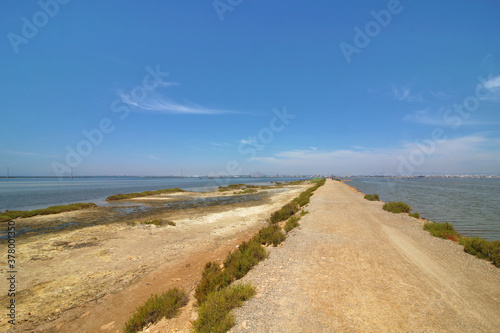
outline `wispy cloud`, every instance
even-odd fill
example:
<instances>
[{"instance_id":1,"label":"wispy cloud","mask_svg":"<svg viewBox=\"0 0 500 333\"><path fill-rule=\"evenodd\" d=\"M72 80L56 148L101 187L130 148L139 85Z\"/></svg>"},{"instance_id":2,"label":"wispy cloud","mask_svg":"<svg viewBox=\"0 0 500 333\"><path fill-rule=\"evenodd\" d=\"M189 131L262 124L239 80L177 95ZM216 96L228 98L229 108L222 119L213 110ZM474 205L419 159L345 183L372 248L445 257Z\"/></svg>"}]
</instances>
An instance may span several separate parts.
<instances>
[{"instance_id":1,"label":"wispy cloud","mask_svg":"<svg viewBox=\"0 0 500 333\"><path fill-rule=\"evenodd\" d=\"M462 126L479 126L498 125L500 122L488 121L483 121L475 119L472 119L467 115L471 113L465 113L461 114L451 108L443 108L436 112L428 109L417 110L404 116L403 120L409 122L432 126L449 127L456 129Z\"/></svg>"},{"instance_id":2,"label":"wispy cloud","mask_svg":"<svg viewBox=\"0 0 500 333\"><path fill-rule=\"evenodd\" d=\"M209 115L213 115L233 113L241 113L234 111L218 108L212 108L199 105L191 102L181 103L172 100L157 92L150 92L142 100L135 100L129 95L122 92L118 92L118 95L124 103L134 107L134 111L139 112L152 112L162 114L186 114ZM177 85L177 83L171 82L163 82L162 85L166 87Z\"/></svg>"},{"instance_id":3,"label":"wispy cloud","mask_svg":"<svg viewBox=\"0 0 500 333\"><path fill-rule=\"evenodd\" d=\"M407 86L399 88L397 87L393 84L392 87L391 94L393 98L400 101L415 102L420 102L424 101L420 93L415 94L411 92L411 88Z\"/></svg>"},{"instance_id":4,"label":"wispy cloud","mask_svg":"<svg viewBox=\"0 0 500 333\"><path fill-rule=\"evenodd\" d=\"M161 159L156 156L152 154L147 156L149 157L147 158L154 160L159 160Z\"/></svg>"},{"instance_id":5,"label":"wispy cloud","mask_svg":"<svg viewBox=\"0 0 500 333\"><path fill-rule=\"evenodd\" d=\"M36 156L48 158L58 158L59 156L60 155L52 154L45 154L34 152L18 151L8 150L3 152L4 153L8 155L19 156L23 156L27 157Z\"/></svg>"},{"instance_id":6,"label":"wispy cloud","mask_svg":"<svg viewBox=\"0 0 500 333\"><path fill-rule=\"evenodd\" d=\"M429 91L430 95L436 99L439 100L443 100L448 101L454 98L454 96L448 93L443 91L439 91L435 92L433 91Z\"/></svg>"},{"instance_id":7,"label":"wispy cloud","mask_svg":"<svg viewBox=\"0 0 500 333\"><path fill-rule=\"evenodd\" d=\"M217 147L231 147L232 145L228 143L224 143L212 142L212 141L208 143L211 145Z\"/></svg>"}]
</instances>

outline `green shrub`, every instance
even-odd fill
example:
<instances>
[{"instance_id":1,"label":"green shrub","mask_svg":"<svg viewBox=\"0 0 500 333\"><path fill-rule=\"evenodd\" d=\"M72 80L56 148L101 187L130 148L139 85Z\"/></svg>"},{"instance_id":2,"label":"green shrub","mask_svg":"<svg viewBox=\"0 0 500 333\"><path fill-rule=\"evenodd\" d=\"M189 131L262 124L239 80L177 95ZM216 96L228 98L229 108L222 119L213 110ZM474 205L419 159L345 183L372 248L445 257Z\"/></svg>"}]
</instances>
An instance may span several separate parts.
<instances>
[{"instance_id":1,"label":"green shrub","mask_svg":"<svg viewBox=\"0 0 500 333\"><path fill-rule=\"evenodd\" d=\"M118 194L110 196L106 198L106 201L112 201L130 199L140 197L163 194L166 193L171 193L184 192L186 191L179 188L173 188L171 189L167 189L152 191L146 191L138 193L137 192L126 194Z\"/></svg>"},{"instance_id":2,"label":"green shrub","mask_svg":"<svg viewBox=\"0 0 500 333\"><path fill-rule=\"evenodd\" d=\"M47 215L78 210L89 208L97 207L97 205L93 203L74 203L72 204L55 206L51 206L47 208L28 211L10 211L0 212L0 222L4 222L12 219L19 218L25 218L40 215Z\"/></svg>"},{"instance_id":3,"label":"green shrub","mask_svg":"<svg viewBox=\"0 0 500 333\"><path fill-rule=\"evenodd\" d=\"M460 244L464 246L464 251L477 257L483 259L490 259L490 251L492 246L490 242L484 239L476 237L468 238L470 237L462 237L459 241Z\"/></svg>"},{"instance_id":4,"label":"green shrub","mask_svg":"<svg viewBox=\"0 0 500 333\"><path fill-rule=\"evenodd\" d=\"M380 201L379 195L377 194L372 194L374 195L368 194L364 196L364 199L371 201Z\"/></svg>"},{"instance_id":5,"label":"green shrub","mask_svg":"<svg viewBox=\"0 0 500 333\"><path fill-rule=\"evenodd\" d=\"M176 226L176 223L173 221L168 220L167 222L166 220L166 224L172 226Z\"/></svg>"},{"instance_id":6,"label":"green shrub","mask_svg":"<svg viewBox=\"0 0 500 333\"><path fill-rule=\"evenodd\" d=\"M218 264L214 262L207 263L202 274L202 278L195 291L195 297L200 305L206 300L209 293L220 290L230 285L233 281L241 278L260 261L261 261L267 257L267 252L258 241L252 239L251 241L242 243L236 251L229 253L224 262L224 270L222 270Z\"/></svg>"},{"instance_id":7,"label":"green shrub","mask_svg":"<svg viewBox=\"0 0 500 333\"><path fill-rule=\"evenodd\" d=\"M141 222L141 224L152 225L158 226L162 226L166 224L166 222L160 219L152 219L154 220L150 220Z\"/></svg>"},{"instance_id":8,"label":"green shrub","mask_svg":"<svg viewBox=\"0 0 500 333\"><path fill-rule=\"evenodd\" d=\"M272 224L267 227L260 230L258 234L254 236L254 239L260 243L264 245L272 245L276 247L278 245L283 242L286 238L278 224Z\"/></svg>"},{"instance_id":9,"label":"green shrub","mask_svg":"<svg viewBox=\"0 0 500 333\"><path fill-rule=\"evenodd\" d=\"M423 227L425 231L426 229L432 235L439 238L448 239L453 241L457 241L460 237L460 236L455 230L452 225L448 223L444 223L426 222Z\"/></svg>"},{"instance_id":10,"label":"green shrub","mask_svg":"<svg viewBox=\"0 0 500 333\"><path fill-rule=\"evenodd\" d=\"M224 273L220 267L216 262L208 262L205 266L202 273L202 277L195 291L195 297L200 305L203 303L210 292L217 291L229 285L235 278L226 272Z\"/></svg>"},{"instance_id":11,"label":"green shrub","mask_svg":"<svg viewBox=\"0 0 500 333\"><path fill-rule=\"evenodd\" d=\"M409 216L419 219L420 217L419 213L417 212L413 212L415 213L409 213Z\"/></svg>"},{"instance_id":12,"label":"green shrub","mask_svg":"<svg viewBox=\"0 0 500 333\"><path fill-rule=\"evenodd\" d=\"M464 246L464 251L479 258L484 259L490 260L495 266L500 267L500 241L489 241L476 237L468 238L470 237L462 237L459 241L460 244Z\"/></svg>"},{"instance_id":13,"label":"green shrub","mask_svg":"<svg viewBox=\"0 0 500 333\"><path fill-rule=\"evenodd\" d=\"M500 267L500 241L492 241L491 244L491 250L490 259L493 263L495 266Z\"/></svg>"},{"instance_id":14,"label":"green shrub","mask_svg":"<svg viewBox=\"0 0 500 333\"><path fill-rule=\"evenodd\" d=\"M300 216L304 216L310 212L306 210L302 210L300 213Z\"/></svg>"},{"instance_id":15,"label":"green shrub","mask_svg":"<svg viewBox=\"0 0 500 333\"><path fill-rule=\"evenodd\" d=\"M250 269L254 267L259 262L263 260L267 257L267 252L265 248L261 244L261 243L253 239L248 242L243 242L235 252L229 253L224 262L224 270L229 271L236 281L246 275Z\"/></svg>"},{"instance_id":16,"label":"green shrub","mask_svg":"<svg viewBox=\"0 0 500 333\"><path fill-rule=\"evenodd\" d=\"M178 313L179 309L187 304L188 298L184 292L176 288L173 288L160 295L155 295L151 297L141 306L137 309L125 325L124 330L125 333L132 333L142 331L143 327L151 323L155 323L164 317L168 319L172 318Z\"/></svg>"},{"instance_id":17,"label":"green shrub","mask_svg":"<svg viewBox=\"0 0 500 333\"><path fill-rule=\"evenodd\" d=\"M395 213L409 213L411 210L411 206L403 202L397 202L391 201L393 202L386 203L383 205L383 209L390 212Z\"/></svg>"},{"instance_id":18,"label":"green shrub","mask_svg":"<svg viewBox=\"0 0 500 333\"><path fill-rule=\"evenodd\" d=\"M299 218L296 216L291 216L293 217L289 218L284 227L285 232L288 232L292 230L300 225L298 221L299 221Z\"/></svg>"},{"instance_id":19,"label":"green shrub","mask_svg":"<svg viewBox=\"0 0 500 333\"><path fill-rule=\"evenodd\" d=\"M292 201L284 206L279 210L275 212L271 215L270 220L271 223L275 223L286 220L287 219L299 211L300 208L298 203L296 201Z\"/></svg>"},{"instance_id":20,"label":"green shrub","mask_svg":"<svg viewBox=\"0 0 500 333\"><path fill-rule=\"evenodd\" d=\"M229 287L209 294L205 302L199 307L198 311L199 315L197 320L193 322L194 331L198 333L212 333L227 332L230 328L234 326L235 320L234 316L229 312L233 309L242 305L244 301L250 299L255 293L255 288L248 284L240 284L240 285Z\"/></svg>"}]
</instances>

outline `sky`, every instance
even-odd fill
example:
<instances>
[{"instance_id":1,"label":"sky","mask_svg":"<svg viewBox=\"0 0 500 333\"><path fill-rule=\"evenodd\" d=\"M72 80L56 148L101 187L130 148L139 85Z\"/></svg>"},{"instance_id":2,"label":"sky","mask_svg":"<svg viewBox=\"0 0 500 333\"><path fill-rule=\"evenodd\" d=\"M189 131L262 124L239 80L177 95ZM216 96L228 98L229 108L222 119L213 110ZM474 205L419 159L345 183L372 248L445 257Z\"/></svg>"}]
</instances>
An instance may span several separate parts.
<instances>
[{"instance_id":1,"label":"sky","mask_svg":"<svg viewBox=\"0 0 500 333\"><path fill-rule=\"evenodd\" d=\"M207 0L203 1L113 0L52 0L30 1L5 0L0 3L0 120L0 176L59 176L110 175L230 175L259 173L270 174L399 175L442 174L500 174L500 2L494 0L390 1Z\"/></svg>"}]
</instances>

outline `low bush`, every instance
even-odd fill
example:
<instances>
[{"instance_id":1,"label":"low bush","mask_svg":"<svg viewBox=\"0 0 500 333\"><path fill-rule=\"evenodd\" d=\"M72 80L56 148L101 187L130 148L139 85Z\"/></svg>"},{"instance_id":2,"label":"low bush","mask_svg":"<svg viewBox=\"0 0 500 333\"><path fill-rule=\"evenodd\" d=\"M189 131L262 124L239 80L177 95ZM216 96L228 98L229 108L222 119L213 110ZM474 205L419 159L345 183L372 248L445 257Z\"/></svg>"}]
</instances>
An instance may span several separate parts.
<instances>
[{"instance_id":1,"label":"low bush","mask_svg":"<svg viewBox=\"0 0 500 333\"><path fill-rule=\"evenodd\" d=\"M292 201L284 206L279 210L275 212L271 215L270 220L271 223L275 223L280 222L286 220L300 210L299 204L295 201Z\"/></svg>"},{"instance_id":2,"label":"low bush","mask_svg":"<svg viewBox=\"0 0 500 333\"><path fill-rule=\"evenodd\" d=\"M470 254L482 259L486 259L492 261L495 266L500 267L500 241L489 241L476 237L468 238L470 237L462 237L459 241L460 244L464 246L464 251Z\"/></svg>"},{"instance_id":3,"label":"low bush","mask_svg":"<svg viewBox=\"0 0 500 333\"><path fill-rule=\"evenodd\" d=\"M179 309L187 304L188 298L184 292L176 288L173 288L162 294L152 296L141 306L137 309L125 325L124 330L125 333L132 333L142 331L144 326L148 325L150 323L155 323L164 317L168 319L172 318L177 315Z\"/></svg>"},{"instance_id":4,"label":"low bush","mask_svg":"<svg viewBox=\"0 0 500 333\"><path fill-rule=\"evenodd\" d=\"M296 216L292 216L292 217L288 219L284 227L285 232L287 232L287 233L300 225L298 221L299 221L299 218Z\"/></svg>"},{"instance_id":5,"label":"low bush","mask_svg":"<svg viewBox=\"0 0 500 333\"><path fill-rule=\"evenodd\" d=\"M198 310L198 316L197 320L193 322L194 331L198 333L215 333L228 331L235 323L234 315L231 314L231 310L242 305L244 301L250 299L255 293L255 288L248 284L238 284L240 285L225 288L221 290L212 292L208 295L205 302L201 304Z\"/></svg>"},{"instance_id":6,"label":"low bush","mask_svg":"<svg viewBox=\"0 0 500 333\"><path fill-rule=\"evenodd\" d=\"M304 216L310 212L306 210L302 210L300 213L300 216Z\"/></svg>"},{"instance_id":7,"label":"low bush","mask_svg":"<svg viewBox=\"0 0 500 333\"><path fill-rule=\"evenodd\" d=\"M426 229L432 235L439 238L448 239L453 241L457 241L460 237L460 236L455 230L453 226L447 222L446 223L426 222L423 227L425 231Z\"/></svg>"},{"instance_id":8,"label":"low bush","mask_svg":"<svg viewBox=\"0 0 500 333\"><path fill-rule=\"evenodd\" d=\"M270 224L269 226L264 228L260 230L258 234L254 236L254 239L263 245L271 245L276 246L283 242L286 238L281 229L279 225L275 224Z\"/></svg>"},{"instance_id":9,"label":"low bush","mask_svg":"<svg viewBox=\"0 0 500 333\"><path fill-rule=\"evenodd\" d=\"M493 263L495 266L500 268L500 241L492 241L491 244L491 252L490 259Z\"/></svg>"},{"instance_id":10,"label":"low bush","mask_svg":"<svg viewBox=\"0 0 500 333\"><path fill-rule=\"evenodd\" d=\"M419 219L420 217L419 213L417 212L413 212L415 213L409 213L409 216Z\"/></svg>"},{"instance_id":11,"label":"low bush","mask_svg":"<svg viewBox=\"0 0 500 333\"><path fill-rule=\"evenodd\" d=\"M261 261L267 257L267 252L258 241L253 239L249 242L243 242L236 251L229 253L224 262L224 270L215 262L207 263L202 274L202 278L195 291L195 297L199 304L203 304L209 294L212 292L221 290L226 287L234 281L241 278L260 261Z\"/></svg>"},{"instance_id":12,"label":"low bush","mask_svg":"<svg viewBox=\"0 0 500 333\"><path fill-rule=\"evenodd\" d=\"M176 223L173 221L168 220L167 222L166 220L166 224L172 226L176 226Z\"/></svg>"},{"instance_id":13,"label":"low bush","mask_svg":"<svg viewBox=\"0 0 500 333\"><path fill-rule=\"evenodd\" d=\"M380 201L379 195L377 194L368 194L364 196L364 199L371 201Z\"/></svg>"},{"instance_id":14,"label":"low bush","mask_svg":"<svg viewBox=\"0 0 500 333\"><path fill-rule=\"evenodd\" d=\"M93 203L76 203L72 204L55 206L51 206L47 208L28 211L10 211L0 212L0 222L5 222L17 218L25 218L40 215L47 215L54 214L71 211L79 210L89 208L97 207L97 205Z\"/></svg>"},{"instance_id":15,"label":"low bush","mask_svg":"<svg viewBox=\"0 0 500 333\"><path fill-rule=\"evenodd\" d=\"M140 197L144 197L153 195L157 195L167 193L171 193L184 192L186 191L179 188L173 188L171 189L166 189L154 191L146 191L138 193L120 194L113 195L106 198L106 201L112 201L130 199Z\"/></svg>"},{"instance_id":16,"label":"low bush","mask_svg":"<svg viewBox=\"0 0 500 333\"><path fill-rule=\"evenodd\" d=\"M403 202L396 202L392 201L388 203L385 203L383 206L384 211L385 210L394 213L408 213L410 212L412 208L407 204Z\"/></svg>"},{"instance_id":17,"label":"low bush","mask_svg":"<svg viewBox=\"0 0 500 333\"><path fill-rule=\"evenodd\" d=\"M236 281L241 278L245 275L259 262L263 260L267 257L267 252L265 248L261 244L261 243L253 239L248 242L243 242L236 251L229 253L224 262L224 270L229 271Z\"/></svg>"},{"instance_id":18,"label":"low bush","mask_svg":"<svg viewBox=\"0 0 500 333\"><path fill-rule=\"evenodd\" d=\"M152 225L158 226L162 226L166 224L166 222L160 219L152 219L154 220L150 220L141 222L141 224Z\"/></svg>"},{"instance_id":19,"label":"low bush","mask_svg":"<svg viewBox=\"0 0 500 333\"><path fill-rule=\"evenodd\" d=\"M227 186L219 186L218 188L219 192L223 192L227 191L236 190L240 189L245 190L260 188L261 186L252 185L242 184L231 184Z\"/></svg>"}]
</instances>

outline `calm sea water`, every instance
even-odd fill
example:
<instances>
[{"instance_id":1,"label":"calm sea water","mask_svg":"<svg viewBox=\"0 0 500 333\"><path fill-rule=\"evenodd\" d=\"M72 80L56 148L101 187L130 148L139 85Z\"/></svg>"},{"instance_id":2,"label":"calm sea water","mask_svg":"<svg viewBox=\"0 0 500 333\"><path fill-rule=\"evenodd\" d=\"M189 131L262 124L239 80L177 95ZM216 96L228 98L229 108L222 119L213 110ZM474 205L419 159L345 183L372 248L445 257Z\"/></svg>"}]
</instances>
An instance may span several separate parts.
<instances>
[{"instance_id":1,"label":"calm sea water","mask_svg":"<svg viewBox=\"0 0 500 333\"><path fill-rule=\"evenodd\" d=\"M302 178L241 178L219 179L177 178L154 178L132 177L94 177L92 178L56 179L48 178L18 178L0 179L0 211L11 210L29 210L43 208L54 205L60 205L79 202L93 202L99 205L106 205L105 198L113 194L138 192L171 188L179 188L192 191L207 191L222 186L239 183L265 185L273 181L297 180Z\"/></svg>"},{"instance_id":2,"label":"calm sea water","mask_svg":"<svg viewBox=\"0 0 500 333\"><path fill-rule=\"evenodd\" d=\"M424 218L438 222L450 222L458 232L465 236L476 236L490 240L500 240L500 179L418 179L410 180L361 179L346 183L366 194L378 193L382 201L402 201L407 203Z\"/></svg>"}]
</instances>

